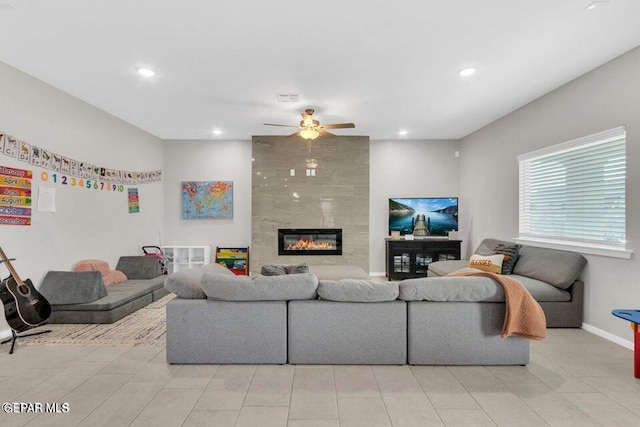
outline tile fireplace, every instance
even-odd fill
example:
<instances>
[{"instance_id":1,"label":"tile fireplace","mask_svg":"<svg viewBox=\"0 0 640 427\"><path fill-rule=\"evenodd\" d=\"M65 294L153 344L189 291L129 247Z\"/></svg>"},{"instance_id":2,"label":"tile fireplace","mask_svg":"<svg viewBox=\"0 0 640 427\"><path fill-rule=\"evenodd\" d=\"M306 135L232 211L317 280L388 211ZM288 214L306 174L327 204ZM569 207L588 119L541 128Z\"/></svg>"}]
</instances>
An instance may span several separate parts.
<instances>
[{"instance_id":1,"label":"tile fireplace","mask_svg":"<svg viewBox=\"0 0 640 427\"><path fill-rule=\"evenodd\" d=\"M278 229L278 255L342 255L342 229Z\"/></svg>"}]
</instances>

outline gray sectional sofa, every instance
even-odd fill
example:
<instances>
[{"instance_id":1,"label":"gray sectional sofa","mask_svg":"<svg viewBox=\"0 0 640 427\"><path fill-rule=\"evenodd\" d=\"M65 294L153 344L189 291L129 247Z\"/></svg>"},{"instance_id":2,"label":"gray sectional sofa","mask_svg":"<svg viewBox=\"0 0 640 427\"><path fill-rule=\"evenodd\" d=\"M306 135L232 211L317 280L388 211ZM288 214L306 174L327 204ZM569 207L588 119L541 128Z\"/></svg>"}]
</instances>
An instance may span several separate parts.
<instances>
[{"instance_id":1,"label":"gray sectional sofa","mask_svg":"<svg viewBox=\"0 0 640 427\"><path fill-rule=\"evenodd\" d=\"M160 266L156 258L143 256L124 256L119 259L116 269L124 273L128 280L111 286L105 287L101 274L97 271L74 272L64 271L49 271L45 276L39 290L51 305L52 311L49 323L112 323L137 310L161 298L169 293L164 287L165 276L161 274Z\"/></svg>"},{"instance_id":2,"label":"gray sectional sofa","mask_svg":"<svg viewBox=\"0 0 640 427\"><path fill-rule=\"evenodd\" d=\"M468 266L468 261L432 263L431 277L405 280L401 282L371 281L363 270L347 266L311 268L312 273L277 276L238 277L216 264L167 276L165 287L179 296L167 304L167 359L169 363L358 364L485 365L526 365L529 361L529 340L515 336L501 338L505 314L505 296L502 286L489 277L441 277L437 275ZM514 267L515 276L541 304L551 326L580 326L582 315L582 283L577 278L586 262L580 254L523 246ZM478 249L479 253L490 253L500 241L486 238ZM341 276L358 278L337 280Z\"/></svg>"}]
</instances>

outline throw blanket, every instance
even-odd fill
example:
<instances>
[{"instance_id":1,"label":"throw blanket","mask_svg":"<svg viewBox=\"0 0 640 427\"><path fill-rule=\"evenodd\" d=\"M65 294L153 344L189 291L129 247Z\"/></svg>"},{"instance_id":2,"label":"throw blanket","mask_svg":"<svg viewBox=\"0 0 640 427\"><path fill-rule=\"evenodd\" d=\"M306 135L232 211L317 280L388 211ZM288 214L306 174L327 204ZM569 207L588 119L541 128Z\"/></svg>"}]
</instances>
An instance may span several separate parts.
<instances>
[{"instance_id":1,"label":"throw blanket","mask_svg":"<svg viewBox=\"0 0 640 427\"><path fill-rule=\"evenodd\" d=\"M452 273L447 276L481 276L490 277L502 285L505 294L506 312L501 336L505 338L509 336L518 336L530 339L544 339L546 336L546 318L544 312L538 302L534 299L520 282L508 276L492 273L480 271L465 271Z\"/></svg>"}]
</instances>

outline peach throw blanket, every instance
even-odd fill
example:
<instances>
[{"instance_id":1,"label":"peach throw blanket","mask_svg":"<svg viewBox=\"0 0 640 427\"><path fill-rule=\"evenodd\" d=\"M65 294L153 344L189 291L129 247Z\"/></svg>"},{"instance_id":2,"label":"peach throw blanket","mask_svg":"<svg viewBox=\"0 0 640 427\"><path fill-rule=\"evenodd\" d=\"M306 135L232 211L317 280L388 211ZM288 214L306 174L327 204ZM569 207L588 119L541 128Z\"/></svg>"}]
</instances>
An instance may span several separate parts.
<instances>
[{"instance_id":1,"label":"peach throw blanket","mask_svg":"<svg viewBox=\"0 0 640 427\"><path fill-rule=\"evenodd\" d=\"M518 336L530 339L535 339L537 340L546 338L546 318L544 312L539 304L519 281L508 276L492 273L480 271L469 271L448 274L448 276L485 276L493 279L502 285L505 294L506 310L501 337L505 338L509 336Z\"/></svg>"}]
</instances>

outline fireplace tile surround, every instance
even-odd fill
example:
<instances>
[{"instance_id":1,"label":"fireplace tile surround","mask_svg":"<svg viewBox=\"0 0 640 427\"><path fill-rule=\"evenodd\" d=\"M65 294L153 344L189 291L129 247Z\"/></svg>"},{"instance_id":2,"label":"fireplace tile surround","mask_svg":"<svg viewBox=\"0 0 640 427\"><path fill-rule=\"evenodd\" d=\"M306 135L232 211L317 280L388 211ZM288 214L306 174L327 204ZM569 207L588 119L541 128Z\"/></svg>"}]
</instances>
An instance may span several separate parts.
<instances>
[{"instance_id":1,"label":"fireplace tile surround","mask_svg":"<svg viewBox=\"0 0 640 427\"><path fill-rule=\"evenodd\" d=\"M252 260L252 273L258 274L263 264L293 264L356 265L369 272L369 138L363 136L327 138L319 138L311 143L312 156L318 163L315 176L306 176L306 160L309 156L307 142L298 137L264 136L254 136L252 142L252 238L251 242ZM278 229L342 229L342 254L295 255L280 255L278 249Z\"/></svg>"}]
</instances>

